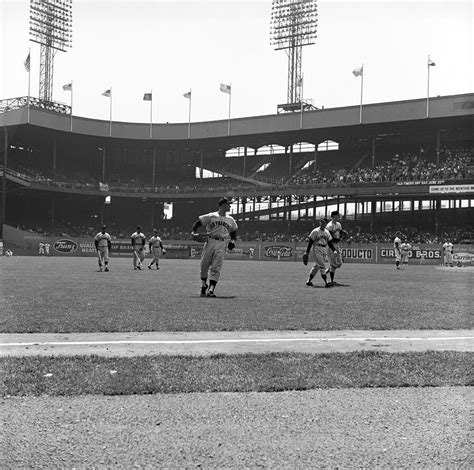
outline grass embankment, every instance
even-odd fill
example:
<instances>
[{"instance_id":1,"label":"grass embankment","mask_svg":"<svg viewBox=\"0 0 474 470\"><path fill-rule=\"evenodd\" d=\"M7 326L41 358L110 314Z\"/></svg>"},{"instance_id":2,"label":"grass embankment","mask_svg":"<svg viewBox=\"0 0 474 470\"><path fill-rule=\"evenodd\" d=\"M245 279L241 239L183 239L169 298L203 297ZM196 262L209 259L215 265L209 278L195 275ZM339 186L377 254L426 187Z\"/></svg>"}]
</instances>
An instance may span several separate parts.
<instances>
[{"instance_id":1,"label":"grass embankment","mask_svg":"<svg viewBox=\"0 0 474 470\"><path fill-rule=\"evenodd\" d=\"M388 353L363 351L354 353L313 354L291 353L249 354L233 356L219 355L207 357L159 356L145 356L133 358L106 358L95 356L53 357L7 357L0 359L0 396L27 396L54 395L58 396L97 395L120 395L170 393L215 392L271 392L289 390L304 390L324 388L413 387L470 386L474 385L473 374L474 354L458 352Z\"/></svg>"}]
</instances>

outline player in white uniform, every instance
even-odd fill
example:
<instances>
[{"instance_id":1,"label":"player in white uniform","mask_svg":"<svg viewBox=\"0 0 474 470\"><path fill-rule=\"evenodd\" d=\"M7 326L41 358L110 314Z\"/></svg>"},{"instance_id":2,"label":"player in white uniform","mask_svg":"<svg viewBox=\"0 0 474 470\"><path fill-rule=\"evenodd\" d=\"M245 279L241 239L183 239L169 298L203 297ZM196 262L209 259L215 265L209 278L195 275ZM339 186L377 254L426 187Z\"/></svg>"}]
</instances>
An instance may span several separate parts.
<instances>
[{"instance_id":1,"label":"player in white uniform","mask_svg":"<svg viewBox=\"0 0 474 470\"><path fill-rule=\"evenodd\" d=\"M109 259L109 252L111 248L111 237L106 231L106 226L103 224L101 232L97 233L94 239L96 250L98 254L98 259L99 269L102 273L102 268L104 265L104 271L107 272L109 271L108 265Z\"/></svg>"},{"instance_id":2,"label":"player in white uniform","mask_svg":"<svg viewBox=\"0 0 474 470\"><path fill-rule=\"evenodd\" d=\"M405 236L400 246L401 252L401 262L404 266L408 266L409 254L412 248L411 244L407 242L407 240Z\"/></svg>"},{"instance_id":3,"label":"player in white uniform","mask_svg":"<svg viewBox=\"0 0 474 470\"><path fill-rule=\"evenodd\" d=\"M306 284L308 286L313 286L312 280L319 270L321 276L324 281L326 287L331 287L331 284L327 282L327 272L325 263L325 259L328 254L328 246L333 251L336 249L332 242L332 236L326 228L328 221L324 218L320 220L320 226L314 229L310 233L305 255L303 259L304 264L306 265L308 261L308 257L312 247L315 260L315 262L309 274Z\"/></svg>"},{"instance_id":4,"label":"player in white uniform","mask_svg":"<svg viewBox=\"0 0 474 470\"><path fill-rule=\"evenodd\" d=\"M166 251L163 246L161 238L158 235L158 230L153 228L153 235L149 241L149 249L152 256L152 260L148 267L151 270L153 264L156 264L156 269L159 270L159 262L161 254L166 254Z\"/></svg>"},{"instance_id":5,"label":"player in white uniform","mask_svg":"<svg viewBox=\"0 0 474 470\"><path fill-rule=\"evenodd\" d=\"M329 262L330 266L328 272L330 275L331 283L335 284L334 283L335 271L342 266L342 256L340 251L339 244L341 240L347 233L343 230L340 221L340 213L337 211L331 211L331 219L326 226L326 228L331 235L333 244L335 249L328 250L328 254Z\"/></svg>"},{"instance_id":6,"label":"player in white uniform","mask_svg":"<svg viewBox=\"0 0 474 470\"><path fill-rule=\"evenodd\" d=\"M199 235L197 231L199 227L204 226L206 231L207 240L204 246L200 266L201 290L200 297L216 297L214 290L219 279L225 255L226 247L230 250L235 249L236 232L238 227L236 222L233 217L226 215L230 210L230 200L224 197L218 201L219 208L217 212L213 212L199 216L198 220L194 224L192 228L192 235L194 239L198 239Z\"/></svg>"},{"instance_id":7,"label":"player in white uniform","mask_svg":"<svg viewBox=\"0 0 474 470\"><path fill-rule=\"evenodd\" d=\"M394 249L395 259L396 269L400 269L401 255L401 243L402 243L400 238L401 234L401 232L397 231L395 235L394 244Z\"/></svg>"},{"instance_id":8,"label":"player in white uniform","mask_svg":"<svg viewBox=\"0 0 474 470\"><path fill-rule=\"evenodd\" d=\"M49 256L50 254L50 243L48 242L44 244L45 254L45 255Z\"/></svg>"},{"instance_id":9,"label":"player in white uniform","mask_svg":"<svg viewBox=\"0 0 474 470\"><path fill-rule=\"evenodd\" d=\"M43 242L39 242L38 249L38 255L43 255L45 254L44 247L45 246Z\"/></svg>"},{"instance_id":10,"label":"player in white uniform","mask_svg":"<svg viewBox=\"0 0 474 470\"><path fill-rule=\"evenodd\" d=\"M131 236L131 242L133 253L133 264L134 270L141 270L142 264L145 258L145 249L146 237L142 232L142 228L139 224L136 231Z\"/></svg>"},{"instance_id":11,"label":"player in white uniform","mask_svg":"<svg viewBox=\"0 0 474 470\"><path fill-rule=\"evenodd\" d=\"M453 245L449 238L443 245L442 248L443 248L444 260L445 265L448 266L453 267Z\"/></svg>"}]
</instances>

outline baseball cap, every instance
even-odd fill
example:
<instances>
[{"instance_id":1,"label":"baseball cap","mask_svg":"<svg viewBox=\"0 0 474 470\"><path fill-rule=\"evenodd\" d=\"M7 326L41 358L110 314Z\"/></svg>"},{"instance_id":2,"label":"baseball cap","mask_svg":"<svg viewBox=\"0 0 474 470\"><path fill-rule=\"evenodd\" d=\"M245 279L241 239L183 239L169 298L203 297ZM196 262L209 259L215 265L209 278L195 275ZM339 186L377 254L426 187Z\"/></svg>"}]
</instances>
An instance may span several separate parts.
<instances>
[{"instance_id":1,"label":"baseball cap","mask_svg":"<svg viewBox=\"0 0 474 470\"><path fill-rule=\"evenodd\" d=\"M321 223L325 223L326 224L328 223L328 219L326 218L323 218L319 219L320 224Z\"/></svg>"},{"instance_id":2,"label":"baseball cap","mask_svg":"<svg viewBox=\"0 0 474 470\"><path fill-rule=\"evenodd\" d=\"M340 215L339 212L340 211L335 210L337 211L332 211L331 213L331 217L338 215Z\"/></svg>"},{"instance_id":3,"label":"baseball cap","mask_svg":"<svg viewBox=\"0 0 474 470\"><path fill-rule=\"evenodd\" d=\"M155 228L154 227L153 232L157 233L159 231Z\"/></svg>"},{"instance_id":4,"label":"baseball cap","mask_svg":"<svg viewBox=\"0 0 474 470\"><path fill-rule=\"evenodd\" d=\"M222 198L218 201L218 205L221 206L225 204L230 204L230 200L225 197Z\"/></svg>"}]
</instances>

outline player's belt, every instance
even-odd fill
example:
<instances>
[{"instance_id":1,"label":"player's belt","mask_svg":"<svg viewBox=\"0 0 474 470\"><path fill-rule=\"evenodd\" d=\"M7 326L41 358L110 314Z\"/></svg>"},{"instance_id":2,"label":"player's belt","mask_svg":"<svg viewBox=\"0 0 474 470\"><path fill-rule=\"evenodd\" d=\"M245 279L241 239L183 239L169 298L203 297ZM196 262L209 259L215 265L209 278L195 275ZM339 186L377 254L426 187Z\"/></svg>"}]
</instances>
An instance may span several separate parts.
<instances>
[{"instance_id":1,"label":"player's belt","mask_svg":"<svg viewBox=\"0 0 474 470\"><path fill-rule=\"evenodd\" d=\"M221 237L214 236L210 236L208 237L215 240L224 241L225 241L225 238Z\"/></svg>"},{"instance_id":2,"label":"player's belt","mask_svg":"<svg viewBox=\"0 0 474 470\"><path fill-rule=\"evenodd\" d=\"M321 244L317 244L317 246L324 247L328 246L327 245Z\"/></svg>"}]
</instances>

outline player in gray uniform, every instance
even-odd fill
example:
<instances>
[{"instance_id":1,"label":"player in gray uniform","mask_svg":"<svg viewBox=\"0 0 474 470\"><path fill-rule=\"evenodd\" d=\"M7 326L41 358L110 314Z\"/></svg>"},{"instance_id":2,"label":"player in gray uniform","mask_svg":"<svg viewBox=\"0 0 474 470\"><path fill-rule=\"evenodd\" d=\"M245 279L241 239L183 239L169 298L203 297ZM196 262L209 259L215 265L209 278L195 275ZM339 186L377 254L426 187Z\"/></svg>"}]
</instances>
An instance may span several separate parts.
<instances>
[{"instance_id":1,"label":"player in gray uniform","mask_svg":"<svg viewBox=\"0 0 474 470\"><path fill-rule=\"evenodd\" d=\"M199 216L198 220L194 224L192 228L192 235L194 239L199 239L200 235L196 232L200 226L205 227L207 238L204 246L200 266L201 290L200 297L216 297L214 290L219 279L224 259L226 247L232 251L235 247L237 224L233 217L226 215L230 210L230 199L223 198L218 201L219 208L217 212L213 212Z\"/></svg>"},{"instance_id":2,"label":"player in gray uniform","mask_svg":"<svg viewBox=\"0 0 474 470\"><path fill-rule=\"evenodd\" d=\"M401 255L401 236L401 232L397 231L395 235L394 242L394 249L395 259L396 269L400 269Z\"/></svg>"},{"instance_id":3,"label":"player in gray uniform","mask_svg":"<svg viewBox=\"0 0 474 470\"><path fill-rule=\"evenodd\" d=\"M326 228L328 220L324 218L320 220L320 226L312 230L309 236L307 248L303 256L303 262L306 266L308 263L310 251L312 247L315 260L315 263L311 269L306 284L308 286L313 287L312 279L313 279L319 270L321 277L324 281L326 287L331 287L331 284L327 282L327 272L325 262L326 255L328 254L328 246L332 252L335 248L332 242L332 238L330 233Z\"/></svg>"},{"instance_id":4,"label":"player in gray uniform","mask_svg":"<svg viewBox=\"0 0 474 470\"><path fill-rule=\"evenodd\" d=\"M94 239L95 245L98 255L99 272L102 271L103 264L105 268L104 271L107 272L109 271L108 265L109 259L109 252L111 248L111 237L106 231L106 226L103 224L101 232L97 233Z\"/></svg>"},{"instance_id":5,"label":"player in gray uniform","mask_svg":"<svg viewBox=\"0 0 474 470\"><path fill-rule=\"evenodd\" d=\"M151 269L153 264L155 264L158 271L159 269L159 262L161 254L166 254L166 251L163 246L161 238L158 235L158 230L153 228L153 235L149 241L149 249L152 256L152 260L147 269Z\"/></svg>"},{"instance_id":6,"label":"player in gray uniform","mask_svg":"<svg viewBox=\"0 0 474 470\"><path fill-rule=\"evenodd\" d=\"M145 250L144 250L146 239L145 235L141 232L142 228L139 224L136 231L131 236L131 242L133 253L133 266L135 270L140 270L143 262L145 258Z\"/></svg>"},{"instance_id":7,"label":"player in gray uniform","mask_svg":"<svg viewBox=\"0 0 474 470\"><path fill-rule=\"evenodd\" d=\"M342 266L342 256L340 251L339 244L343 237L347 236L347 232L343 230L340 221L340 213L337 211L331 211L331 219L327 224L326 228L331 235L333 244L335 249L328 250L328 255L330 267L327 271L330 275L331 283L334 284L335 271Z\"/></svg>"}]
</instances>

